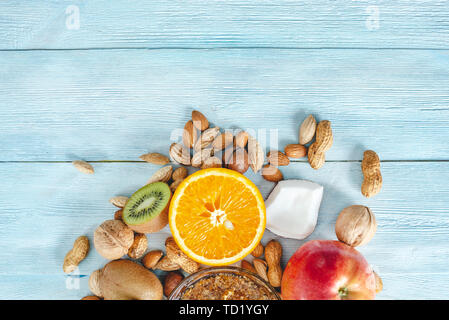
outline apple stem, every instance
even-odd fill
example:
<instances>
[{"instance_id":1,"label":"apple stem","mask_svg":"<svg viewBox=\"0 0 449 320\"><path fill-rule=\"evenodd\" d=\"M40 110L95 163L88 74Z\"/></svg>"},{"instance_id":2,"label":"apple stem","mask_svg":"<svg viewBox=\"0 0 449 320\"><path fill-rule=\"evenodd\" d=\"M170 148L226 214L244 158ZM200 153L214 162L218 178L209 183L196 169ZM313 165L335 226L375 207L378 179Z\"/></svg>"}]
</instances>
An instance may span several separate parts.
<instances>
[{"instance_id":1,"label":"apple stem","mask_svg":"<svg viewBox=\"0 0 449 320\"><path fill-rule=\"evenodd\" d=\"M348 295L348 289L346 288L340 288L338 291L338 293L341 299L342 298L346 298Z\"/></svg>"}]
</instances>

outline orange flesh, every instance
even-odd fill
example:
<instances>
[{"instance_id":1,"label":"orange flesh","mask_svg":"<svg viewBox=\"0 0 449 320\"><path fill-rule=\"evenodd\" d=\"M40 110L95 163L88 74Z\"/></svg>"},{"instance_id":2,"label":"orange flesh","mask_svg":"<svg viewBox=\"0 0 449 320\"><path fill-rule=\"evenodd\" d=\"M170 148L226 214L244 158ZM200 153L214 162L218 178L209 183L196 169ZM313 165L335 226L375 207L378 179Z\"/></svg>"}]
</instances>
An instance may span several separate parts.
<instances>
[{"instance_id":1,"label":"orange flesh","mask_svg":"<svg viewBox=\"0 0 449 320\"><path fill-rule=\"evenodd\" d=\"M253 247L260 241L265 225L265 208L259 192L253 184L249 186L247 182L227 175L206 175L196 180L193 180L176 193L174 197L179 198L170 210L172 215L175 211L171 228L177 230L174 234L176 242L181 242L180 247L189 248L187 254L201 257L199 262L210 264L227 264L231 263L247 251L251 252ZM190 256L198 261L198 257ZM225 258L226 262L220 263ZM215 169L221 171L227 169Z\"/></svg>"}]
</instances>

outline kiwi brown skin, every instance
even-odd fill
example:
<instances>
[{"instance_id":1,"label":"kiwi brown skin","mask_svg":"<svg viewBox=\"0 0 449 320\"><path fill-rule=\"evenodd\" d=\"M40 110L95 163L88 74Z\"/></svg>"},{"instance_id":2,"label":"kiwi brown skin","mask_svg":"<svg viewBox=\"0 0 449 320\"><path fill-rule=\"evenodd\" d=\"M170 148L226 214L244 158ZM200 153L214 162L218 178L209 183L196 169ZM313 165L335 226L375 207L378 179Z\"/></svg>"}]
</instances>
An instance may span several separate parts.
<instances>
[{"instance_id":1,"label":"kiwi brown skin","mask_svg":"<svg viewBox=\"0 0 449 320\"><path fill-rule=\"evenodd\" d=\"M159 231L165 227L168 223L168 214L170 203L172 196L172 195L171 191L167 191L169 192L169 198L165 207L158 216L157 216L143 224L129 224L125 222L128 226L131 229L136 232L145 234L148 233L155 233Z\"/></svg>"},{"instance_id":2,"label":"kiwi brown skin","mask_svg":"<svg viewBox=\"0 0 449 320\"><path fill-rule=\"evenodd\" d=\"M127 260L114 260L105 265L101 272L98 283L105 300L161 300L163 296L163 288L161 283L154 273L142 266L134 262Z\"/></svg>"}]
</instances>

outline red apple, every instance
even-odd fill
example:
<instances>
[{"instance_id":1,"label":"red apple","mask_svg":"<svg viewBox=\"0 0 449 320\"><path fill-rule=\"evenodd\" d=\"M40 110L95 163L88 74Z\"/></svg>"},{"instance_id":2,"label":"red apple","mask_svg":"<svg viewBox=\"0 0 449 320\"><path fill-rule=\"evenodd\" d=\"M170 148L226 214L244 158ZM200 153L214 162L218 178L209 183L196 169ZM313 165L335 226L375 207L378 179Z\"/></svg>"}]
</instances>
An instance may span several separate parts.
<instances>
[{"instance_id":1,"label":"red apple","mask_svg":"<svg viewBox=\"0 0 449 320\"><path fill-rule=\"evenodd\" d=\"M306 243L298 249L290 259L287 265L282 278L281 291L282 298L286 300L365 300L374 299L376 291L375 281L375 277L371 268L363 256L356 249L338 241L324 240L314 240Z\"/></svg>"}]
</instances>

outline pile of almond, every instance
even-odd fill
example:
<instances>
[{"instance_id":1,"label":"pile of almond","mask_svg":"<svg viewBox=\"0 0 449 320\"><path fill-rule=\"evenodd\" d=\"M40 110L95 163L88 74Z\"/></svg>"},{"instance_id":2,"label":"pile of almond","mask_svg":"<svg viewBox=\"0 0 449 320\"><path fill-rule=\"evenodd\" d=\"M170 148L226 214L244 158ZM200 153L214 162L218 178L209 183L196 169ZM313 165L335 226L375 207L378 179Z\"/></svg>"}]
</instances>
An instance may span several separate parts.
<instances>
[{"instance_id":1,"label":"pile of almond","mask_svg":"<svg viewBox=\"0 0 449 320\"><path fill-rule=\"evenodd\" d=\"M171 161L186 166L191 166L202 169L223 167L237 171L243 174L250 168L256 173L261 170L262 176L268 181L277 182L283 179L283 175L278 167L288 165L291 158L298 159L307 156L312 167L318 170L324 163L324 154L332 144L332 134L329 121L323 121L318 124L312 114L304 120L300 128L298 144L289 144L285 147L284 152L276 150L270 150L266 157L269 163L264 166L265 154L259 142L245 131L239 131L235 134L231 131L221 131L219 127L211 127L209 121L201 112L194 110L190 120L185 124L182 137L182 143L172 143L169 150L170 159L158 153L143 154L140 159L158 165L166 165ZM162 181L168 182L171 176L172 166L162 167L148 182ZM173 179L173 192L184 177L180 179ZM311 142L316 134L317 139L308 150L305 145Z\"/></svg>"},{"instance_id":2,"label":"pile of almond","mask_svg":"<svg viewBox=\"0 0 449 320\"><path fill-rule=\"evenodd\" d=\"M167 157L158 153L153 153L145 154L139 157L144 161L159 165L167 165L170 161L186 166L191 166L202 169L211 168L228 168L239 172L243 174L250 168L256 173L262 168L265 160L264 152L261 146L257 140L244 131L239 131L234 135L233 131L226 130L222 132L219 127L211 127L209 121L201 112L194 110L192 113L192 118L185 124L182 137L182 143L172 143L169 149L170 159ZM175 177L175 173L172 177L172 166L166 166L158 170L148 182L162 181L167 182L173 177L172 190L174 190L185 177L183 174L179 179Z\"/></svg>"}]
</instances>

